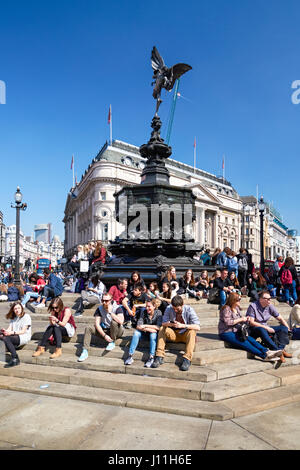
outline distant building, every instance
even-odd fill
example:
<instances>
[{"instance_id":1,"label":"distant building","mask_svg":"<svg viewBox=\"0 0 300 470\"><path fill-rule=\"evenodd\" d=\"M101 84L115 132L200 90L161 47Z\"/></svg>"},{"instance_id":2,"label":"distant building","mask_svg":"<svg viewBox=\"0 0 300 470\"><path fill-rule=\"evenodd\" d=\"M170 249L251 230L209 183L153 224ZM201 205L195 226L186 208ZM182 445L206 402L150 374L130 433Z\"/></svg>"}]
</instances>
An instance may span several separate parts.
<instances>
[{"instance_id":1,"label":"distant building","mask_svg":"<svg viewBox=\"0 0 300 470\"><path fill-rule=\"evenodd\" d=\"M5 256L5 238L6 228L3 222L3 215L1 211L0 212L0 262L3 262L3 260Z\"/></svg>"},{"instance_id":2,"label":"distant building","mask_svg":"<svg viewBox=\"0 0 300 470\"><path fill-rule=\"evenodd\" d=\"M34 228L34 240L38 242L42 242L50 244L51 238L51 224L49 223L47 224L43 224L35 225Z\"/></svg>"}]
</instances>

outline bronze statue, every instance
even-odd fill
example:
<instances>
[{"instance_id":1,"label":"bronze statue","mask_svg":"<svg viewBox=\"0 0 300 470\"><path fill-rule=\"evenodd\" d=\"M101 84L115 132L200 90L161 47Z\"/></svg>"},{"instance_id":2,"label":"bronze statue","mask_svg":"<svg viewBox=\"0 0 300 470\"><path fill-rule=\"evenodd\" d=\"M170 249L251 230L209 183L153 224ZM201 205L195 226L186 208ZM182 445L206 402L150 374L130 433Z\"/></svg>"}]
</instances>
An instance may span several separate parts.
<instances>
[{"instance_id":1,"label":"bronze statue","mask_svg":"<svg viewBox=\"0 0 300 470\"><path fill-rule=\"evenodd\" d=\"M157 100L156 111L155 116L157 116L158 110L161 103L161 91L164 87L167 91L171 91L174 85L176 80L182 75L193 68L189 64L179 63L169 68L165 65L164 61L158 51L155 45L152 50L151 57L151 64L154 72L153 78L156 80L151 85L155 84L153 91L153 97Z\"/></svg>"}]
</instances>

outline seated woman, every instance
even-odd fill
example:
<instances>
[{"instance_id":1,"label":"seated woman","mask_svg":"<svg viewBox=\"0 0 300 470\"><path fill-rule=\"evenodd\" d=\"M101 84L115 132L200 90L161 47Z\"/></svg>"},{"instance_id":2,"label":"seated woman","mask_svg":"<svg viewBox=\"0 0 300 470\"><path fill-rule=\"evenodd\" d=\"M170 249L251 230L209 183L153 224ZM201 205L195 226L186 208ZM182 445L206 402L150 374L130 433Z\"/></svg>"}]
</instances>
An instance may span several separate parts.
<instances>
[{"instance_id":1,"label":"seated woman","mask_svg":"<svg viewBox=\"0 0 300 470\"><path fill-rule=\"evenodd\" d=\"M172 298L176 295L172 290L171 285L169 282L163 282L162 287L162 293L161 293L157 295L157 299L161 301L160 310L162 313L163 314L166 309L171 303Z\"/></svg>"},{"instance_id":2,"label":"seated woman","mask_svg":"<svg viewBox=\"0 0 300 470\"><path fill-rule=\"evenodd\" d=\"M233 292L241 293L241 291L238 279L235 273L233 271L228 274L228 277L230 284L233 288Z\"/></svg>"},{"instance_id":3,"label":"seated woman","mask_svg":"<svg viewBox=\"0 0 300 470\"><path fill-rule=\"evenodd\" d=\"M249 293L250 301L257 301L259 298L259 292L266 289L267 285L266 281L259 271L260 270L255 270L252 275L248 278L248 289Z\"/></svg>"},{"instance_id":4,"label":"seated woman","mask_svg":"<svg viewBox=\"0 0 300 470\"><path fill-rule=\"evenodd\" d=\"M170 282L168 283L173 284L176 291L179 289L179 282L177 278L176 269L174 266L170 266L167 271L162 277L160 283L162 289L162 284L165 282Z\"/></svg>"},{"instance_id":5,"label":"seated woman","mask_svg":"<svg viewBox=\"0 0 300 470\"><path fill-rule=\"evenodd\" d=\"M62 344L62 337L65 336L70 338L74 336L76 330L76 326L71 311L70 307L64 307L63 301L59 298L53 298L47 310L50 312L49 321L50 323L43 335L41 342L37 349L32 356L37 357L44 353L46 348L47 341L53 336L56 346L55 352L50 356L51 359L58 358L62 353L61 342Z\"/></svg>"},{"instance_id":6,"label":"seated woman","mask_svg":"<svg viewBox=\"0 0 300 470\"><path fill-rule=\"evenodd\" d=\"M185 273L182 278L179 279L179 288L177 292L178 295L186 294L188 296L192 298L201 298L202 294L197 286L198 283L195 282L193 271L190 269L185 272Z\"/></svg>"},{"instance_id":7,"label":"seated woman","mask_svg":"<svg viewBox=\"0 0 300 470\"><path fill-rule=\"evenodd\" d=\"M209 279L208 281L209 283L208 289L209 289L213 288L214 284L214 280L219 277L221 277L221 272L218 268Z\"/></svg>"},{"instance_id":8,"label":"seated woman","mask_svg":"<svg viewBox=\"0 0 300 470\"><path fill-rule=\"evenodd\" d=\"M12 367L18 365L20 362L19 358L16 352L16 348L26 344L30 341L31 337L31 318L29 314L25 313L24 308L20 302L14 302L11 307L6 317L6 318L10 320L10 323L7 329L1 329L0 334L0 340L4 342L6 348L11 354L11 359L9 363L7 363L5 367Z\"/></svg>"},{"instance_id":9,"label":"seated woman","mask_svg":"<svg viewBox=\"0 0 300 470\"><path fill-rule=\"evenodd\" d=\"M159 288L157 283L153 281L149 284L149 288L147 289L146 293L149 297L151 299L157 298L157 295L159 295Z\"/></svg>"},{"instance_id":10,"label":"seated woman","mask_svg":"<svg viewBox=\"0 0 300 470\"><path fill-rule=\"evenodd\" d=\"M76 309L75 316L82 316L84 309L90 307L91 305L95 305L101 303L102 296L105 291L106 293L106 287L102 282L98 275L94 275L88 283L87 289L81 291L80 296L76 301L74 305Z\"/></svg>"},{"instance_id":11,"label":"seated woman","mask_svg":"<svg viewBox=\"0 0 300 470\"><path fill-rule=\"evenodd\" d=\"M146 308L142 312L140 317L137 323L136 329L132 337L131 343L129 349L129 354L127 358L124 363L126 365L131 365L133 362L133 355L138 345L139 341L142 336L150 340L150 352L148 360L145 362L144 367L150 368L153 363L156 349L157 338L158 332L162 324L162 315L161 311L156 308L156 302L153 298L152 300L146 302Z\"/></svg>"},{"instance_id":12,"label":"seated woman","mask_svg":"<svg viewBox=\"0 0 300 470\"><path fill-rule=\"evenodd\" d=\"M7 289L7 285L5 283L1 283L3 284L0 284L0 301L6 301L8 300Z\"/></svg>"},{"instance_id":13,"label":"seated woman","mask_svg":"<svg viewBox=\"0 0 300 470\"><path fill-rule=\"evenodd\" d=\"M236 348L239 349L245 350L250 353L261 358L262 360L271 362L280 361L280 357L283 351L279 350L273 351L269 350L263 346L252 337L248 336L244 342L239 338L238 331L238 325L249 324L249 317L242 316L240 308L240 294L232 292L228 296L225 304L221 309L219 322L218 326L219 338Z\"/></svg>"},{"instance_id":14,"label":"seated woman","mask_svg":"<svg viewBox=\"0 0 300 470\"><path fill-rule=\"evenodd\" d=\"M291 310L288 322L290 328L292 332L292 340L300 340L300 294Z\"/></svg>"},{"instance_id":15,"label":"seated woman","mask_svg":"<svg viewBox=\"0 0 300 470\"><path fill-rule=\"evenodd\" d=\"M93 254L93 258L91 260L91 264L89 269L89 273L90 275L93 271L94 265L97 263L101 263L99 264L104 265L106 261L106 253L107 255L106 249L103 245L102 241L97 241L96 244Z\"/></svg>"},{"instance_id":16,"label":"seated woman","mask_svg":"<svg viewBox=\"0 0 300 470\"><path fill-rule=\"evenodd\" d=\"M201 296L205 298L207 298L207 294L209 289L209 279L207 270L205 270L201 272L199 279L197 279L197 283L196 284L198 289L201 293Z\"/></svg>"},{"instance_id":17,"label":"seated woman","mask_svg":"<svg viewBox=\"0 0 300 470\"><path fill-rule=\"evenodd\" d=\"M132 273L128 283L128 291L130 294L133 290L135 285L138 284L142 285L143 291L144 293L146 289L145 283L140 274L138 271L136 271L132 272Z\"/></svg>"}]
</instances>

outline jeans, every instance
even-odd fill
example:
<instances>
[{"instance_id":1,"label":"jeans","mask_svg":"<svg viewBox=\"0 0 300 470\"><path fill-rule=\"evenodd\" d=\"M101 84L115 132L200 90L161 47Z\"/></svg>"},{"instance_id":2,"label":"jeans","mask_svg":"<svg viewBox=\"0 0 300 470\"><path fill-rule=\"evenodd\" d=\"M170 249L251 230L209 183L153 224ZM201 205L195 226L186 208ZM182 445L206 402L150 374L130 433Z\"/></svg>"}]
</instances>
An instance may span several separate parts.
<instances>
[{"instance_id":1,"label":"jeans","mask_svg":"<svg viewBox=\"0 0 300 470\"><path fill-rule=\"evenodd\" d=\"M283 286L283 299L287 302L289 302L291 296L294 301L298 300L297 299L296 282L294 279L292 282L292 284L286 285Z\"/></svg>"},{"instance_id":2,"label":"jeans","mask_svg":"<svg viewBox=\"0 0 300 470\"><path fill-rule=\"evenodd\" d=\"M254 339L253 337L249 336L248 337L244 342L239 340L237 336L236 332L228 332L224 333L221 333L219 336L220 339L229 343L238 349L246 350L246 351L262 358L263 360L266 356L266 352L269 350L263 346Z\"/></svg>"},{"instance_id":3,"label":"jeans","mask_svg":"<svg viewBox=\"0 0 300 470\"><path fill-rule=\"evenodd\" d=\"M140 339L142 336L150 340L150 355L155 355L156 346L157 338L157 333L154 333L150 332L150 333L139 331L141 330L135 330L135 331L132 338L129 349L129 354L132 355L135 351Z\"/></svg>"},{"instance_id":4,"label":"jeans","mask_svg":"<svg viewBox=\"0 0 300 470\"><path fill-rule=\"evenodd\" d=\"M22 300L22 305L25 306L26 304L30 299L31 298L37 298L39 297L39 293L35 292L27 292L24 296Z\"/></svg>"},{"instance_id":5,"label":"jeans","mask_svg":"<svg viewBox=\"0 0 300 470\"><path fill-rule=\"evenodd\" d=\"M46 300L50 298L55 298L55 296L54 289L48 286L45 286L43 290L43 293L42 298L45 298Z\"/></svg>"},{"instance_id":6,"label":"jeans","mask_svg":"<svg viewBox=\"0 0 300 470\"><path fill-rule=\"evenodd\" d=\"M261 327L251 327L250 330L250 335L255 339L260 337L264 343L271 350L273 350L284 349L285 345L281 345L281 344L277 345L270 336L268 332L265 328ZM273 326L271 327L275 332L281 330L285 329L284 330L288 331L287 327L283 325L279 325L277 326Z\"/></svg>"},{"instance_id":7,"label":"jeans","mask_svg":"<svg viewBox=\"0 0 300 470\"><path fill-rule=\"evenodd\" d=\"M220 299L221 303L220 301L221 306L225 305L227 297L226 294L226 292L222 290L221 289L219 293L220 295Z\"/></svg>"},{"instance_id":8,"label":"jeans","mask_svg":"<svg viewBox=\"0 0 300 470\"><path fill-rule=\"evenodd\" d=\"M68 336L68 334L65 328L65 327L53 325L49 325L45 332L44 332L40 346L45 347L51 335L53 335L56 345L57 348L61 348L62 338L62 336Z\"/></svg>"},{"instance_id":9,"label":"jeans","mask_svg":"<svg viewBox=\"0 0 300 470\"><path fill-rule=\"evenodd\" d=\"M16 350L15 348L19 346L20 342L20 336L18 335L14 335L8 336L0 335L0 340L2 340L3 341L5 345L7 350L11 353L11 357L14 358L18 357L17 356Z\"/></svg>"},{"instance_id":10,"label":"jeans","mask_svg":"<svg viewBox=\"0 0 300 470\"><path fill-rule=\"evenodd\" d=\"M292 331L292 340L300 340L300 328L293 328Z\"/></svg>"}]
</instances>

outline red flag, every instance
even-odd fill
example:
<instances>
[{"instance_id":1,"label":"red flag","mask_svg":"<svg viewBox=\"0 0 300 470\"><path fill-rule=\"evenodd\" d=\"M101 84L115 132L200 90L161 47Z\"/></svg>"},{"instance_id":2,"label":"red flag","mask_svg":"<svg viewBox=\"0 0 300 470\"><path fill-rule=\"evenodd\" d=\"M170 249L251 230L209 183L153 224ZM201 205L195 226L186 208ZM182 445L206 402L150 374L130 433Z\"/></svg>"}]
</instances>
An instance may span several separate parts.
<instances>
[{"instance_id":1,"label":"red flag","mask_svg":"<svg viewBox=\"0 0 300 470\"><path fill-rule=\"evenodd\" d=\"M71 170L72 170L74 161L74 158L72 154L71 166Z\"/></svg>"},{"instance_id":2,"label":"red flag","mask_svg":"<svg viewBox=\"0 0 300 470\"><path fill-rule=\"evenodd\" d=\"M108 120L108 124L112 123L111 122L111 104L109 108Z\"/></svg>"}]
</instances>

